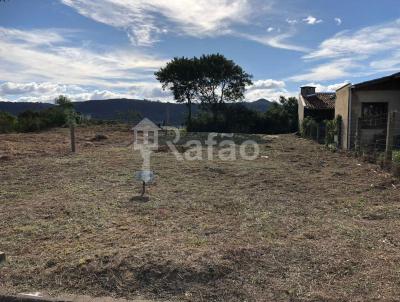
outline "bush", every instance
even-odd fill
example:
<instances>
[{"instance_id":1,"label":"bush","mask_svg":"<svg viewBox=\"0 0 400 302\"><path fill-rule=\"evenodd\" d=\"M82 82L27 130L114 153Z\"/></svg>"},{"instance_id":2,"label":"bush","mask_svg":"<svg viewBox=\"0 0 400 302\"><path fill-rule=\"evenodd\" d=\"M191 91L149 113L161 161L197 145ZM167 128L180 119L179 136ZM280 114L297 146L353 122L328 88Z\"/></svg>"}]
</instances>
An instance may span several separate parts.
<instances>
[{"instance_id":1,"label":"bush","mask_svg":"<svg viewBox=\"0 0 400 302\"><path fill-rule=\"evenodd\" d=\"M328 120L324 121L326 127L326 131L325 142L326 146L330 145L335 143L335 135L337 135L338 134L337 129L337 120L335 119L333 120Z\"/></svg>"},{"instance_id":2,"label":"bush","mask_svg":"<svg viewBox=\"0 0 400 302\"><path fill-rule=\"evenodd\" d=\"M20 132L31 132L38 131L43 128L43 122L40 117L40 113L29 110L18 115L18 119L17 130Z\"/></svg>"},{"instance_id":3,"label":"bush","mask_svg":"<svg viewBox=\"0 0 400 302\"><path fill-rule=\"evenodd\" d=\"M393 151L392 158L392 162L396 164L400 165L400 150L395 150L397 151Z\"/></svg>"},{"instance_id":4,"label":"bush","mask_svg":"<svg viewBox=\"0 0 400 302\"><path fill-rule=\"evenodd\" d=\"M17 121L16 117L6 112L1 112L0 110L0 133L8 133L16 130Z\"/></svg>"},{"instance_id":5,"label":"bush","mask_svg":"<svg viewBox=\"0 0 400 302\"><path fill-rule=\"evenodd\" d=\"M316 138L319 125L318 124L313 118L309 117L305 117L302 122L301 127L301 134L303 137L310 138Z\"/></svg>"},{"instance_id":6,"label":"bush","mask_svg":"<svg viewBox=\"0 0 400 302\"><path fill-rule=\"evenodd\" d=\"M262 113L249 109L242 104L230 104L222 107L215 117L210 111L201 111L194 119L193 117L190 127L186 130L194 132L214 132L237 133L258 133L273 134L288 133L297 131L297 114L295 117L293 113L297 107L293 109L293 99L290 104L281 99L281 103L273 103L265 113Z\"/></svg>"},{"instance_id":7,"label":"bush","mask_svg":"<svg viewBox=\"0 0 400 302\"><path fill-rule=\"evenodd\" d=\"M328 120L324 121L326 127L326 131L325 142L326 146L330 145L331 144L335 144L335 136L339 136L340 134L341 127L342 123L342 118L339 114L334 120Z\"/></svg>"},{"instance_id":8,"label":"bush","mask_svg":"<svg viewBox=\"0 0 400 302\"><path fill-rule=\"evenodd\" d=\"M44 130L55 127L59 127L64 126L67 122L67 113L63 108L59 107L54 107L38 112L29 110L22 113L18 115L18 117L16 129L20 132L32 132Z\"/></svg>"},{"instance_id":9,"label":"bush","mask_svg":"<svg viewBox=\"0 0 400 302\"><path fill-rule=\"evenodd\" d=\"M247 108L243 105L239 104L240 105L229 105L222 109L216 117L211 113L207 111L201 111L192 121L188 131L197 132L211 132L248 133L257 133L261 119L260 114Z\"/></svg>"}]
</instances>

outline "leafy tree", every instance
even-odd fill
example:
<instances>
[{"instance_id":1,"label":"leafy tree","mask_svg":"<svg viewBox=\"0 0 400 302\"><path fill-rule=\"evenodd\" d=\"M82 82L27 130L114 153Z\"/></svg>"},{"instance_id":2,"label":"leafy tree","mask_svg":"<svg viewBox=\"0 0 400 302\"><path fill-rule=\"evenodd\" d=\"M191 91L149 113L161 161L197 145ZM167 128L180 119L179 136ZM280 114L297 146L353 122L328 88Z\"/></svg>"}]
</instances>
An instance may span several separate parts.
<instances>
[{"instance_id":1,"label":"leafy tree","mask_svg":"<svg viewBox=\"0 0 400 302\"><path fill-rule=\"evenodd\" d=\"M265 127L268 131L270 133L286 133L290 131L289 128L289 118L288 114L284 109L283 105L279 103L272 103L270 107L265 114L266 123Z\"/></svg>"},{"instance_id":2,"label":"leafy tree","mask_svg":"<svg viewBox=\"0 0 400 302\"><path fill-rule=\"evenodd\" d=\"M281 96L279 101L282 106L282 110L284 111L287 116L288 122L288 131L290 132L294 132L298 131L298 102L297 98L293 97L286 98L282 96Z\"/></svg>"},{"instance_id":3,"label":"leafy tree","mask_svg":"<svg viewBox=\"0 0 400 302\"><path fill-rule=\"evenodd\" d=\"M55 104L59 106L61 108L65 110L69 110L74 108L74 106L71 100L67 97L63 95L59 95L55 100Z\"/></svg>"},{"instance_id":4,"label":"leafy tree","mask_svg":"<svg viewBox=\"0 0 400 302\"><path fill-rule=\"evenodd\" d=\"M187 119L188 123L188 128L190 128L192 117L192 104L196 98L198 79L198 60L195 58L191 59L182 57L180 58L175 58L157 72L155 74L157 80L161 82L163 89L169 89L173 94L175 100L179 103L187 103L188 115Z\"/></svg>"},{"instance_id":5,"label":"leafy tree","mask_svg":"<svg viewBox=\"0 0 400 302\"><path fill-rule=\"evenodd\" d=\"M220 54L213 54L209 55L204 55L198 59L199 77L197 85L197 93L204 108L210 110L213 114L215 121L218 114L227 102L234 102L243 99L246 86L252 84L251 75L247 74L242 68L231 60L229 60Z\"/></svg>"},{"instance_id":6,"label":"leafy tree","mask_svg":"<svg viewBox=\"0 0 400 302\"><path fill-rule=\"evenodd\" d=\"M78 115L75 110L73 102L67 97L62 95L61 95L55 99L55 104L57 104L59 108L64 111L66 122L69 126L73 126L75 125L78 118Z\"/></svg>"}]
</instances>

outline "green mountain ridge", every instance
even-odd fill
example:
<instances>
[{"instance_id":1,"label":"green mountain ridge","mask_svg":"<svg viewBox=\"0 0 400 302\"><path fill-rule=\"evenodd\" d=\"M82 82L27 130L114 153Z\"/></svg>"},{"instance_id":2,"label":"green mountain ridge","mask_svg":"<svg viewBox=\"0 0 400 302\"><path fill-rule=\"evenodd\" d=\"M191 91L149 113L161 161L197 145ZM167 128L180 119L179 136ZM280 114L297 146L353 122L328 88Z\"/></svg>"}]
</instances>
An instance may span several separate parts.
<instances>
[{"instance_id":1,"label":"green mountain ridge","mask_svg":"<svg viewBox=\"0 0 400 302\"><path fill-rule=\"evenodd\" d=\"M134 99L109 99L105 100L95 100L78 102L74 102L75 109L82 114L89 116L95 119L130 121L137 111L142 117L146 117L157 123L167 122L169 124L179 125L184 122L187 112L187 104L167 103L157 101L153 101ZM0 111L4 111L16 115L26 110L39 111L55 106L54 104L46 103L16 102L0 102ZM239 102L250 109L261 112L265 112L272 103L264 98L253 102ZM199 109L199 105L194 104L192 108L194 115Z\"/></svg>"}]
</instances>

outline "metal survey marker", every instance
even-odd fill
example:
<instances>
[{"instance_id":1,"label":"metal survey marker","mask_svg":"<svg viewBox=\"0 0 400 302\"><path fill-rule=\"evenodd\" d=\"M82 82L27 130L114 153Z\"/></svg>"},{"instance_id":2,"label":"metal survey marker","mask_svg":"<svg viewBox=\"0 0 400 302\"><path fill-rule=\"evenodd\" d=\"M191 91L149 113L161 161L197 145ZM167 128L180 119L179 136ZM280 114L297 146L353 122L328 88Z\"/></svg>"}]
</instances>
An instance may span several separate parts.
<instances>
[{"instance_id":1,"label":"metal survey marker","mask_svg":"<svg viewBox=\"0 0 400 302\"><path fill-rule=\"evenodd\" d=\"M142 196L145 194L146 184L152 183L154 181L155 175L153 171L139 171L135 172L135 179L142 182L143 186L142 187L141 197Z\"/></svg>"},{"instance_id":2,"label":"metal survey marker","mask_svg":"<svg viewBox=\"0 0 400 302\"><path fill-rule=\"evenodd\" d=\"M153 171L137 171L135 174L135 179L139 181L144 181L146 183L150 183L154 181L154 179L155 175Z\"/></svg>"}]
</instances>

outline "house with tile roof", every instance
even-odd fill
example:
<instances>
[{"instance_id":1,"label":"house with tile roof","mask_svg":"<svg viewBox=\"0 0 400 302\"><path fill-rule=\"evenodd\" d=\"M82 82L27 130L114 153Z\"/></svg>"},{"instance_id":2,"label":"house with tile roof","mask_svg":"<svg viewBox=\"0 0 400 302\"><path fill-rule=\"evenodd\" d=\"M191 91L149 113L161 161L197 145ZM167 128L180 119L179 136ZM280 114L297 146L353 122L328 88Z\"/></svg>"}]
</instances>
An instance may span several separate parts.
<instances>
[{"instance_id":1,"label":"house with tile roof","mask_svg":"<svg viewBox=\"0 0 400 302\"><path fill-rule=\"evenodd\" d=\"M302 86L298 101L298 105L299 125L301 125L305 117L310 117L319 122L326 120L330 120L334 118L335 114L335 108L336 94L333 92L316 92L316 87L310 86Z\"/></svg>"},{"instance_id":2,"label":"house with tile roof","mask_svg":"<svg viewBox=\"0 0 400 302\"><path fill-rule=\"evenodd\" d=\"M396 73L391 75L376 79L356 84L348 84L340 88L336 91L335 116L339 115L342 116L342 133L339 144L344 149L353 149L355 145L357 127L360 127L361 137L361 143L364 145L372 145L377 144L380 139L384 144L387 130L387 121L390 112L400 112L400 73ZM395 135L400 138L400 128L397 124Z\"/></svg>"},{"instance_id":3,"label":"house with tile roof","mask_svg":"<svg viewBox=\"0 0 400 302\"><path fill-rule=\"evenodd\" d=\"M312 86L303 86L299 95L298 106L299 124L301 125L305 117L310 117L320 123L325 120L330 120L338 116L342 116L341 134L338 140L338 144L342 149L349 150L355 147L357 127L360 129L361 140L361 144L365 146L370 146L385 143L389 113L393 112L400 112L400 73L396 73L391 75L356 84L348 84L331 93L324 93L316 92L316 88ZM400 143L400 114L398 113L396 122L397 124L395 136Z\"/></svg>"}]
</instances>

